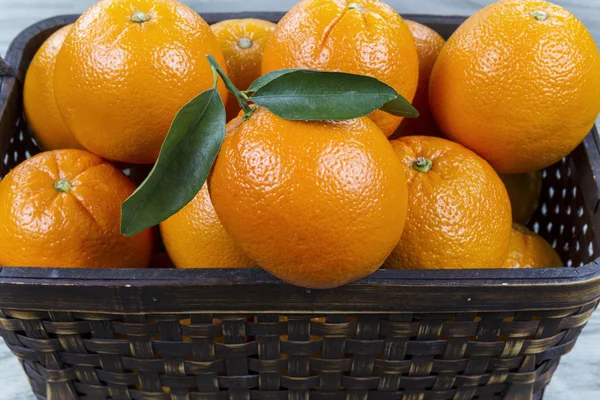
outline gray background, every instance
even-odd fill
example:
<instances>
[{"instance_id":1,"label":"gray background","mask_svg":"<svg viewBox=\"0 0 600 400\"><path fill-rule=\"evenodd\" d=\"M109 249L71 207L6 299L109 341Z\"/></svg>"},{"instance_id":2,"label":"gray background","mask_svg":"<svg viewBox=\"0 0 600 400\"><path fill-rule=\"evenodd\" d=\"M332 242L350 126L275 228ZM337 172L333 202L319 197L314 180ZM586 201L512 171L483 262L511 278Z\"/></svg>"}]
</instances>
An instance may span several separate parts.
<instances>
[{"instance_id":1,"label":"gray background","mask_svg":"<svg viewBox=\"0 0 600 400\"><path fill-rule=\"evenodd\" d=\"M564 358L546 394L545 400L591 400L600 398L600 347L597 343L600 339L600 319L597 315L588 325L573 352ZM90 0L0 0L0 54L4 54L11 40L23 29L39 20L61 14L80 13L96 1ZM421 13L447 15L469 15L493 1L482 0L388 0L385 1L401 13ZM2 343L0 338L0 400L34 400L23 373L16 359ZM223 11L231 12L240 11L283 11L289 9L297 0L184 0L184 2L200 12ZM592 33L597 43L600 43L600 0L555 0L554 3L564 6L581 19Z\"/></svg>"}]
</instances>

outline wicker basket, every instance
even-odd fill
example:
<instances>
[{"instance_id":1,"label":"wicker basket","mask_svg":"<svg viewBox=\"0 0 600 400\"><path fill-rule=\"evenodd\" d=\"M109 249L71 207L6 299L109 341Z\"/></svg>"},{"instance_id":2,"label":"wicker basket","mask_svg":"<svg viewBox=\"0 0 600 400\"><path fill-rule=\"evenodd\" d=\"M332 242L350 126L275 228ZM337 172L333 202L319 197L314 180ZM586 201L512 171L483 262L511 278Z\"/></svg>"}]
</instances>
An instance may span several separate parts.
<instances>
[{"instance_id":1,"label":"wicker basket","mask_svg":"<svg viewBox=\"0 0 600 400\"><path fill-rule=\"evenodd\" d=\"M219 270L91 270L24 268L2 268L0 272L0 331L8 346L21 361L38 399L149 399L318 400L349 399L392 400L541 399L561 356L569 352L600 299L600 246L595 231L600 229L600 151L595 130L570 156L545 171L542 202L530 226L556 246L568 268L539 270L379 271L360 281L335 290L317 291L288 286L259 269ZM0 84L0 176L37 151L22 116L21 95L23 76L35 51L50 33L75 19L73 15L41 21L18 36L9 49ZM447 37L463 19L455 17L406 16L433 27ZM282 14L275 13L203 15L210 22L241 16L278 20Z\"/></svg>"}]
</instances>

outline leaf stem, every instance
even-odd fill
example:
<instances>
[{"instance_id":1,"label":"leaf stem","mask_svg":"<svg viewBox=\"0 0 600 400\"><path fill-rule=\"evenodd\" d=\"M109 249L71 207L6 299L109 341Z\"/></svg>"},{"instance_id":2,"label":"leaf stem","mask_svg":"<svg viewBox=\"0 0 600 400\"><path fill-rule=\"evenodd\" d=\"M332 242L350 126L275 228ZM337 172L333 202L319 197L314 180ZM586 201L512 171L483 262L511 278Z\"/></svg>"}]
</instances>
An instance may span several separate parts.
<instances>
[{"instance_id":1,"label":"leaf stem","mask_svg":"<svg viewBox=\"0 0 600 400\"><path fill-rule=\"evenodd\" d=\"M226 75L212 55L208 54L207 57L213 71L217 73L223 80L228 91L233 94L241 108L244 112L246 119L253 113L254 109L250 107L247 96L235 87L233 83Z\"/></svg>"},{"instance_id":2,"label":"leaf stem","mask_svg":"<svg viewBox=\"0 0 600 400\"><path fill-rule=\"evenodd\" d=\"M213 89L217 90L218 81L219 75L216 69L211 65L211 69L213 73Z\"/></svg>"}]
</instances>

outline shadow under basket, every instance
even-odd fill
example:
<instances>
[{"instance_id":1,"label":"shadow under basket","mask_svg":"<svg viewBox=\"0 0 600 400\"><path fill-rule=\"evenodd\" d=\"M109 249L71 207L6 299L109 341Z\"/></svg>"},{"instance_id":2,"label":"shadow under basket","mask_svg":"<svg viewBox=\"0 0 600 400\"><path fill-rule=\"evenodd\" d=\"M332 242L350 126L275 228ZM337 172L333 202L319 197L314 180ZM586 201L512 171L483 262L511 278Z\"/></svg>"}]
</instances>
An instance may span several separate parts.
<instances>
[{"instance_id":1,"label":"shadow under basket","mask_svg":"<svg viewBox=\"0 0 600 400\"><path fill-rule=\"evenodd\" d=\"M540 399L562 356L570 351L600 299L600 267L598 256L600 152L595 128L571 155L544 171L543 197L530 226L553 244L565 263L565 268L534 270L457 270L405 271L380 270L365 279L334 290L309 290L287 285L258 269L151 270L14 268L0 269L0 334L22 364L38 399L233 400L392 400ZM18 36L9 49L0 79L0 176L38 151L23 118L21 93L24 74L37 48L56 29L75 20L76 16L62 16L39 22ZM460 17L405 16L430 26L447 38L464 19ZM281 13L203 14L208 23L231 18L254 17L277 21Z\"/></svg>"}]
</instances>

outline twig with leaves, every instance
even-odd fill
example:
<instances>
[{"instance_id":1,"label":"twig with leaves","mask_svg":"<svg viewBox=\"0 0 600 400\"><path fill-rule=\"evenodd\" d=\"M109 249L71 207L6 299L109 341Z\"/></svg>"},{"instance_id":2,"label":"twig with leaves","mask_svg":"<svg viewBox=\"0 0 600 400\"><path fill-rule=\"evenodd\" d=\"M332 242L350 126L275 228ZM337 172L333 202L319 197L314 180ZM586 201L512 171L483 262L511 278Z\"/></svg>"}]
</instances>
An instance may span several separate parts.
<instances>
[{"instance_id":1,"label":"twig with leaves","mask_svg":"<svg viewBox=\"0 0 600 400\"><path fill-rule=\"evenodd\" d=\"M223 80L228 90L238 101L246 119L251 118L256 106L264 108L283 119L308 121L325 120L344 120L358 118L379 110L398 116L413 118L418 116L417 110L390 86L372 77L340 72L327 72L305 69L290 69L274 71L259 78L244 92L237 89L222 70L213 57L209 55L208 60L215 76L213 88L204 91L185 105L177 114L163 143L158 159L147 178L122 205L121 232L125 235L130 236L156 225L179 211L193 199L205 183L225 137L226 125L226 116L224 104L216 88L219 76Z\"/></svg>"}]
</instances>

